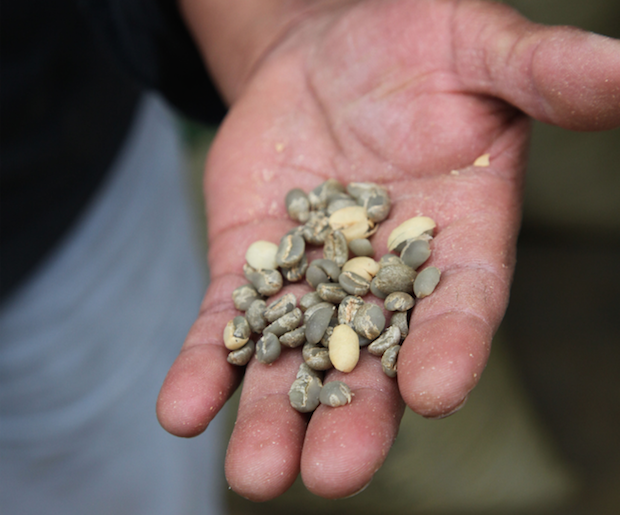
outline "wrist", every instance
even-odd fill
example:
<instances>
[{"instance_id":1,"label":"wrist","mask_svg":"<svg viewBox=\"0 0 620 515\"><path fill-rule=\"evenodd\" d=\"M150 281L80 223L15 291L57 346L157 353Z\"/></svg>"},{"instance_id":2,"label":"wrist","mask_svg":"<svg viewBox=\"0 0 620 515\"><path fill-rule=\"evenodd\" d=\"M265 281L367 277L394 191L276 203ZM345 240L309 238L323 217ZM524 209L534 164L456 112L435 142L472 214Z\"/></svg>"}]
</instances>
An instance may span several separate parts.
<instances>
[{"instance_id":1,"label":"wrist","mask_svg":"<svg viewBox=\"0 0 620 515\"><path fill-rule=\"evenodd\" d=\"M306 20L326 10L352 2L344 0L178 0L181 13L192 35L205 63L225 100L230 104L238 98L256 68L287 36L296 27Z\"/></svg>"}]
</instances>

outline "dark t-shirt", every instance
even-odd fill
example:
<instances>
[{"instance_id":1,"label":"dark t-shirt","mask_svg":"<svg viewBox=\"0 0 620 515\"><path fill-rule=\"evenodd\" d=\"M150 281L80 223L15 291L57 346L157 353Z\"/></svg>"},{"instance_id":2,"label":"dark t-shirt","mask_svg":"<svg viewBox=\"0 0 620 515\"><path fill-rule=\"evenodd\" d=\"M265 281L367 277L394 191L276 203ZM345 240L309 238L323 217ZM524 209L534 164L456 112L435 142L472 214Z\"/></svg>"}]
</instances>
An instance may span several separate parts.
<instances>
[{"instance_id":1,"label":"dark t-shirt","mask_svg":"<svg viewBox=\"0 0 620 515\"><path fill-rule=\"evenodd\" d=\"M36 267L72 224L100 185L126 134L141 92L144 88L156 89L185 114L206 122L218 122L226 111L201 63L199 55L181 21L174 0L54 0L5 0L2 7L0 34L1 69L0 84L0 292L3 299Z\"/></svg>"}]
</instances>

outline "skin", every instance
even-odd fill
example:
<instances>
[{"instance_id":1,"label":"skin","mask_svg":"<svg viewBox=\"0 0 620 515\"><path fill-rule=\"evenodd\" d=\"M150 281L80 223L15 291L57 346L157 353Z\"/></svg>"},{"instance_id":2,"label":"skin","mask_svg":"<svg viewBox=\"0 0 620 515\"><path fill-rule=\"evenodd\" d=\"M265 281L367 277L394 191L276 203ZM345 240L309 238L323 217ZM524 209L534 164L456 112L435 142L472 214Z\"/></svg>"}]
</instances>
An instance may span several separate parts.
<instances>
[{"instance_id":1,"label":"skin","mask_svg":"<svg viewBox=\"0 0 620 515\"><path fill-rule=\"evenodd\" d=\"M567 27L551 28L531 23L504 5L481 1L427 0L349 2L239 1L235 10L228 1L182 0L181 9L212 74L231 107L211 149L204 173L212 282L185 343L162 388L156 409L164 429L187 438L201 433L237 387L244 371L227 364L222 332L226 322L238 314L231 301L231 290L246 282L241 273L246 248L258 238L275 242L294 224L287 218L283 198L294 186L308 191L330 176L343 182L375 181L389 189L393 204L391 214L372 238L377 255L385 254L388 235L400 222L421 213L437 221L432 258L426 263L443 271L437 291L416 305L410 333L400 351L397 380L386 378L377 359L363 351L357 368L348 374L329 372L326 380L345 380L356 394L352 403L339 409L319 407L310 418L289 407L288 392L301 359L299 350L284 349L281 358L269 367L252 360L247 367L237 420L228 448L225 471L230 486L241 495L258 502L284 493L300 472L308 490L326 498L348 497L363 488L382 464L397 433L405 405L427 417L444 417L459 409L480 378L489 355L492 338L506 309L513 270L531 117L573 130L602 130L620 126L620 42ZM490 154L490 166L471 166L482 154ZM289 288L299 296L308 290L300 285Z\"/></svg>"}]
</instances>

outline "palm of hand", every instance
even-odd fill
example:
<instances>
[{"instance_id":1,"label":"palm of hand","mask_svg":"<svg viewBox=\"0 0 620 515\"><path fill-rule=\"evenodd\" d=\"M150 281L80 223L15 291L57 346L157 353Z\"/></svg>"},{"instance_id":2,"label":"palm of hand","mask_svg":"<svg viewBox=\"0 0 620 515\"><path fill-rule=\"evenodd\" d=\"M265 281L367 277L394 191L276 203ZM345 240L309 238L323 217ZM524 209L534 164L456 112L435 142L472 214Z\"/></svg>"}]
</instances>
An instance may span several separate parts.
<instances>
[{"instance_id":1,"label":"palm of hand","mask_svg":"<svg viewBox=\"0 0 620 515\"><path fill-rule=\"evenodd\" d=\"M379 468L395 436L405 403L424 416L442 416L458 408L477 382L488 357L490 342L506 307L519 219L520 190L529 126L525 115L472 85L472 71L460 69L455 54L454 3L396 2L386 8L380 2L345 12L332 12L288 38L262 62L224 123L210 153L204 186L208 205L212 283L196 322L160 396L159 412L163 425L176 434L189 435L200 433L239 383L241 373L226 364L221 335L224 324L236 314L229 296L234 288L246 282L241 274L245 249L260 238L276 242L293 223L287 219L283 199L289 189L300 186L306 192L330 176L343 182L375 181L389 188L393 203L392 213L372 239L378 256L386 252L387 235L397 224L419 213L433 217L438 225L431 262L443 272L439 290L415 307L410 333L399 355L398 384L382 374L377 360L365 354L346 380L356 394L353 404L336 410L320 406L310 419L290 409L287 393L301 359L299 351L286 352L270 367L253 361L247 368L239 412L227 457L227 478L236 491L257 501L272 498L286 490L300 470L308 489L327 497L341 497L361 489ZM483 153L491 154L491 166L482 168L470 166ZM339 379L342 374L333 371L327 378Z\"/></svg>"}]
</instances>

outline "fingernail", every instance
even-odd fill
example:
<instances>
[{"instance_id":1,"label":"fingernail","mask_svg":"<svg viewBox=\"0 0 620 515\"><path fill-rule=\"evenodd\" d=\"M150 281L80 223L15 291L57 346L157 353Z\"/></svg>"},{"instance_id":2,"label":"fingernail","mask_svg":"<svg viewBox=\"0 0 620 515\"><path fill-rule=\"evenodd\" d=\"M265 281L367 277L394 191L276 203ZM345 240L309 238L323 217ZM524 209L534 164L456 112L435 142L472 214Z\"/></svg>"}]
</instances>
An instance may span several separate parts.
<instances>
[{"instance_id":1,"label":"fingernail","mask_svg":"<svg viewBox=\"0 0 620 515\"><path fill-rule=\"evenodd\" d=\"M372 477L371 480L358 490L352 494L348 496L341 498L342 499L348 499L353 497L359 494L365 490L371 483L372 481Z\"/></svg>"},{"instance_id":2,"label":"fingernail","mask_svg":"<svg viewBox=\"0 0 620 515\"><path fill-rule=\"evenodd\" d=\"M469 395L468 393L463 399L457 406L450 411L446 413L437 416L431 417L426 417L427 419L432 420L439 420L447 417L452 415L460 410L465 404L468 399Z\"/></svg>"}]
</instances>

